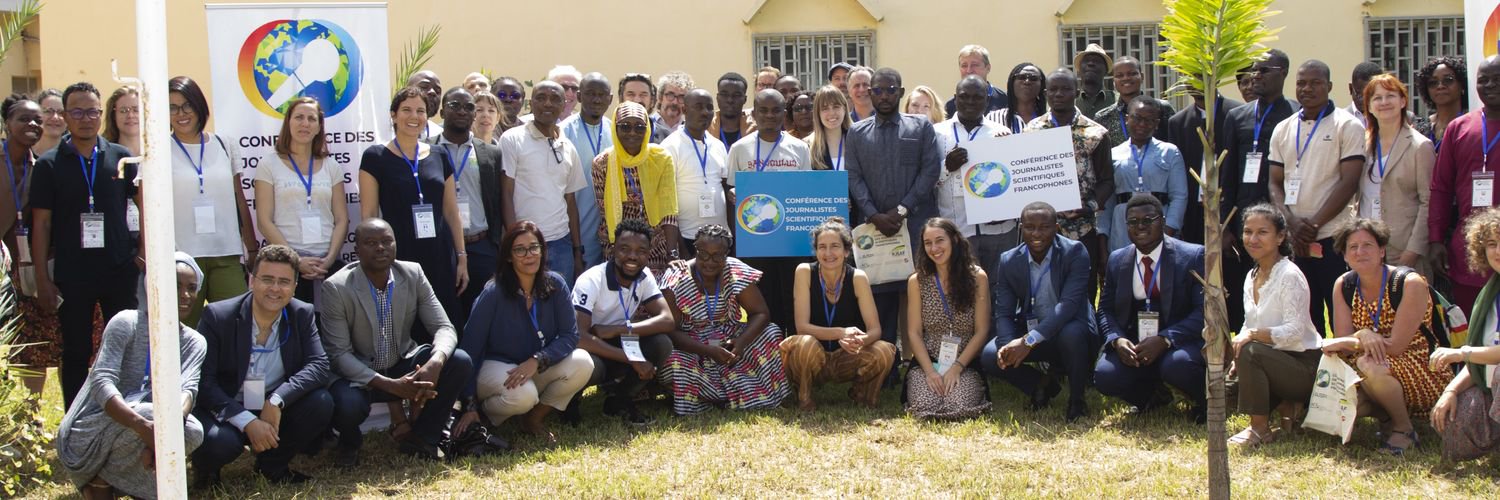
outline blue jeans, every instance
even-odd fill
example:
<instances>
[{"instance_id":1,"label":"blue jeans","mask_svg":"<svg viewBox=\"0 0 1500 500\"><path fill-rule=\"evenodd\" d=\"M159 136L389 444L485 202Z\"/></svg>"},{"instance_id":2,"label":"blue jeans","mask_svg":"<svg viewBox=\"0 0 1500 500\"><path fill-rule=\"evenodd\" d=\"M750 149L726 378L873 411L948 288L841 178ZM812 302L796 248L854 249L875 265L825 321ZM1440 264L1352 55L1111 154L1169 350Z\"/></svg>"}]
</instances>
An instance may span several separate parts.
<instances>
[{"instance_id":1,"label":"blue jeans","mask_svg":"<svg viewBox=\"0 0 1500 500\"><path fill-rule=\"evenodd\" d=\"M569 284L573 283L575 277L574 260L574 247L571 241L570 235L564 235L563 237L546 243L547 265L550 270L559 273Z\"/></svg>"}]
</instances>

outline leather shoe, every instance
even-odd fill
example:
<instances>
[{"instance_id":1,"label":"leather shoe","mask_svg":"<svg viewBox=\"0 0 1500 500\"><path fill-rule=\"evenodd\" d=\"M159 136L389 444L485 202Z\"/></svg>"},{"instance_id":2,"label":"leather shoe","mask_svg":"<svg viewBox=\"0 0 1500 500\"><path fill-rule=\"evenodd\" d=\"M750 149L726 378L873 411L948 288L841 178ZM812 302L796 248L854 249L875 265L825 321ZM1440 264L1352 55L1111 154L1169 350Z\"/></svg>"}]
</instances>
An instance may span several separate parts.
<instances>
[{"instance_id":1,"label":"leather shoe","mask_svg":"<svg viewBox=\"0 0 1500 500\"><path fill-rule=\"evenodd\" d=\"M299 484L304 483L313 478L312 477L297 471L288 468L275 473L262 470L256 470L259 474L266 478L269 483L285 485L288 484Z\"/></svg>"},{"instance_id":2,"label":"leather shoe","mask_svg":"<svg viewBox=\"0 0 1500 500\"><path fill-rule=\"evenodd\" d=\"M414 438L408 438L401 441L398 448L399 452L405 455L428 460L442 460L444 457L440 449L435 445L426 443Z\"/></svg>"},{"instance_id":3,"label":"leather shoe","mask_svg":"<svg viewBox=\"0 0 1500 500\"><path fill-rule=\"evenodd\" d=\"M219 471L195 468L191 485L191 489L201 491L213 488L219 484L221 479Z\"/></svg>"},{"instance_id":4,"label":"leather shoe","mask_svg":"<svg viewBox=\"0 0 1500 500\"><path fill-rule=\"evenodd\" d=\"M1086 404L1082 402L1070 402L1066 411L1066 422L1073 423L1088 415L1088 409Z\"/></svg>"},{"instance_id":5,"label":"leather shoe","mask_svg":"<svg viewBox=\"0 0 1500 500\"><path fill-rule=\"evenodd\" d=\"M1191 411L1191 415L1194 421L1198 425L1205 425L1207 420L1206 409L1206 405L1198 404L1192 407Z\"/></svg>"},{"instance_id":6,"label":"leather shoe","mask_svg":"<svg viewBox=\"0 0 1500 500\"><path fill-rule=\"evenodd\" d=\"M1055 380L1050 377L1044 377L1043 382L1038 385L1031 395L1031 410L1040 410L1048 406L1051 399L1058 395L1061 391L1061 387Z\"/></svg>"}]
</instances>

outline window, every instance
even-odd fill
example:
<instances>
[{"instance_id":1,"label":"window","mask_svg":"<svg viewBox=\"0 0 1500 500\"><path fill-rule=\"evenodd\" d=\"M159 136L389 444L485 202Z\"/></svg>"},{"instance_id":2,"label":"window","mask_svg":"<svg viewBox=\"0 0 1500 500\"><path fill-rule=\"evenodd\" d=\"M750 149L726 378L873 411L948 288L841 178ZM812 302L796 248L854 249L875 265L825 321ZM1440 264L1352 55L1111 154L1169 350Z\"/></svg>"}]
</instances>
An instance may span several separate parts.
<instances>
[{"instance_id":1,"label":"window","mask_svg":"<svg viewBox=\"0 0 1500 500\"><path fill-rule=\"evenodd\" d=\"M1412 99L1412 112L1419 116L1425 116L1431 112L1421 100L1414 85L1417 73L1432 57L1445 56L1465 57L1463 16L1442 16L1438 17L1366 18L1366 59L1382 66L1385 70L1394 74L1409 86ZM1471 80L1474 71L1470 69Z\"/></svg>"},{"instance_id":2,"label":"window","mask_svg":"<svg viewBox=\"0 0 1500 500\"><path fill-rule=\"evenodd\" d=\"M1178 78L1174 71L1155 65L1164 49L1159 43L1165 40L1159 35L1158 24L1152 23L1126 24L1060 25L1060 41L1059 66L1072 69L1073 56L1086 48L1091 43L1097 43L1114 58L1128 55L1142 61L1143 87L1147 94L1162 98ZM1182 109L1187 102L1186 98L1169 99L1177 109ZM1106 88L1113 88L1108 74L1106 74Z\"/></svg>"},{"instance_id":3,"label":"window","mask_svg":"<svg viewBox=\"0 0 1500 500\"><path fill-rule=\"evenodd\" d=\"M854 65L874 66L874 33L870 31L778 34L753 35L753 68L768 66L779 68L783 73L798 77L804 89L815 89L827 82L827 71L835 63L844 62Z\"/></svg>"},{"instance_id":4,"label":"window","mask_svg":"<svg viewBox=\"0 0 1500 500\"><path fill-rule=\"evenodd\" d=\"M35 77L25 76L12 76L12 92L27 95L32 95L39 90L39 79Z\"/></svg>"}]
</instances>

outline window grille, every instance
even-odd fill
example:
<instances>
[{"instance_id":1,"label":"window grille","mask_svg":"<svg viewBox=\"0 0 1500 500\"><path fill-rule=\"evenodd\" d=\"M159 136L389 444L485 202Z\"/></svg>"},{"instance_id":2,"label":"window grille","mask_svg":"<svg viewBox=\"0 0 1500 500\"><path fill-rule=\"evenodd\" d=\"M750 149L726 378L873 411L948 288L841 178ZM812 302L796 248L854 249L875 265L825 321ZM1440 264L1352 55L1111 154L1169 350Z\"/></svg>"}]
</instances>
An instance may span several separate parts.
<instances>
[{"instance_id":1,"label":"window grille","mask_svg":"<svg viewBox=\"0 0 1500 500\"><path fill-rule=\"evenodd\" d=\"M769 34L758 34L753 36L753 71L764 66L772 66L798 78L804 89L815 89L827 82L827 71L834 63L843 62L853 65L874 66L874 31L850 31L845 32ZM746 74L747 78L753 78L752 74Z\"/></svg>"},{"instance_id":2,"label":"window grille","mask_svg":"<svg viewBox=\"0 0 1500 500\"><path fill-rule=\"evenodd\" d=\"M1464 30L1464 20L1462 16L1437 16L1431 17L1365 18L1366 59L1382 66L1385 70L1394 74L1408 85L1412 100L1412 112L1419 116L1425 116L1431 112L1421 100L1414 85L1417 73L1432 57L1444 56L1465 57ZM1347 81L1349 75L1334 75L1335 80ZM1471 67L1469 77L1472 83L1474 71Z\"/></svg>"},{"instance_id":3,"label":"window grille","mask_svg":"<svg viewBox=\"0 0 1500 500\"><path fill-rule=\"evenodd\" d=\"M1164 40L1159 33L1159 25L1154 23L1059 25L1059 66L1077 71L1072 67L1074 55L1083 50L1091 43L1097 43L1114 58L1127 54L1142 62L1143 86L1146 93L1161 98L1167 98L1178 109L1182 109L1187 98L1168 98L1164 96L1177 79L1175 71L1155 65L1165 50L1160 44ZM1106 72L1106 88L1113 88L1111 76ZM1052 71L1044 68L1044 72Z\"/></svg>"}]
</instances>

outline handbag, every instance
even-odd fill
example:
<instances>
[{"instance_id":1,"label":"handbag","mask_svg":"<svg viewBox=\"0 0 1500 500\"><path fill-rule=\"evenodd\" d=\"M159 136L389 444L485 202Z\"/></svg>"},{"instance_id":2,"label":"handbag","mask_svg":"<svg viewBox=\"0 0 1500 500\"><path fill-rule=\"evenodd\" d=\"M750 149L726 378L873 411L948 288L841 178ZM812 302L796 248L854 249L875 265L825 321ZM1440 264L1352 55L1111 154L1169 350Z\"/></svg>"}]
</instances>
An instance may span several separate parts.
<instances>
[{"instance_id":1,"label":"handbag","mask_svg":"<svg viewBox=\"0 0 1500 500\"><path fill-rule=\"evenodd\" d=\"M1307 416L1303 423L1304 428L1339 436L1344 444L1348 443L1352 434L1353 425L1357 415L1357 384L1361 379L1357 371L1347 363L1336 356L1322 355L1315 376L1313 389L1308 406Z\"/></svg>"}]
</instances>

